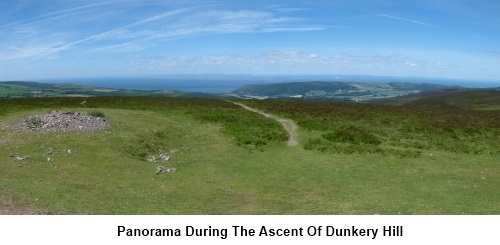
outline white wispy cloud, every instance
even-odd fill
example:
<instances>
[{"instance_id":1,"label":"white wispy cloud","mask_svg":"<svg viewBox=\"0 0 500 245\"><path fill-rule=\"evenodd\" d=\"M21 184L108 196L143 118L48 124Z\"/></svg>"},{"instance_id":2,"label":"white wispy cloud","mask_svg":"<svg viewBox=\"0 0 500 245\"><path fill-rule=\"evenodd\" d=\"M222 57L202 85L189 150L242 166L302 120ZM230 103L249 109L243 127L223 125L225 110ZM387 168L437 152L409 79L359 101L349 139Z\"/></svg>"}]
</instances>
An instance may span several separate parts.
<instances>
[{"instance_id":1,"label":"white wispy cloud","mask_svg":"<svg viewBox=\"0 0 500 245\"><path fill-rule=\"evenodd\" d=\"M62 42L49 42L45 43L40 43L17 47L7 47L6 51L0 52L0 61L12 61L16 62L23 63L29 62L44 58L50 59L56 57L51 55L53 55L68 49L70 47Z\"/></svg>"},{"instance_id":2,"label":"white wispy cloud","mask_svg":"<svg viewBox=\"0 0 500 245\"><path fill-rule=\"evenodd\" d=\"M403 55L378 55L346 54L328 55L317 53L294 50L276 50L253 56L235 55L213 55L197 57L169 57L133 56L127 57L137 70L157 71L155 72L174 70L180 72L198 71L207 72L228 69L237 72L286 73L349 73L357 73L361 71L376 73L386 73L403 74L436 73L445 70L450 69L451 65L441 62L435 62L427 60L415 58Z\"/></svg>"},{"instance_id":3,"label":"white wispy cloud","mask_svg":"<svg viewBox=\"0 0 500 245\"><path fill-rule=\"evenodd\" d=\"M431 24L415 20L399 17L391 15L377 13L376 15L382 17L394 19L398 20L412 23L426 26L433 27L440 27L432 24Z\"/></svg>"},{"instance_id":4,"label":"white wispy cloud","mask_svg":"<svg viewBox=\"0 0 500 245\"><path fill-rule=\"evenodd\" d=\"M470 35L473 37L477 39L479 39L485 41L491 41L489 39L475 35Z\"/></svg>"},{"instance_id":5,"label":"white wispy cloud","mask_svg":"<svg viewBox=\"0 0 500 245\"><path fill-rule=\"evenodd\" d=\"M87 37L74 42L70 45L75 45L81 43L91 41L97 41L107 39L127 39L141 37L151 34L151 32L142 30L138 32L133 32L129 29L144 25L148 23L158 21L165 18L180 14L187 11L189 9L178 9L180 10L170 11L157 15L143 19L127 25L106 31L93 35Z\"/></svg>"},{"instance_id":6,"label":"white wispy cloud","mask_svg":"<svg viewBox=\"0 0 500 245\"><path fill-rule=\"evenodd\" d=\"M33 18L12 23L2 26L6 33L5 39L0 40L0 45L8 48L0 52L0 60L25 61L23 62L54 57L64 52L79 51L91 52L139 50L157 45L169 40L203 35L231 33L257 33L319 31L331 28L324 25L304 24L308 20L266 11L250 10L216 10L208 5L170 10L165 12L153 11L132 14L133 9L121 10L117 12L109 6L115 6L124 1L109 1L109 2L89 4L47 13ZM127 19L121 18L124 13L129 13L131 17ZM87 17L86 11L94 11L95 15ZM105 18L104 20L91 17L99 14ZM112 23L115 25L101 25L101 23ZM146 13L154 13L147 16L143 15Z\"/></svg>"},{"instance_id":7,"label":"white wispy cloud","mask_svg":"<svg viewBox=\"0 0 500 245\"><path fill-rule=\"evenodd\" d=\"M281 8L276 8L275 10L279 12L286 13L301 11L307 11L311 10L308 8L295 8L287 7L283 7Z\"/></svg>"},{"instance_id":8,"label":"white wispy cloud","mask_svg":"<svg viewBox=\"0 0 500 245\"><path fill-rule=\"evenodd\" d=\"M276 17L272 14L268 12L258 11L218 11L192 12L177 19L164 22L155 23L157 28L142 28L138 30L134 28L147 23L161 20L166 17L188 11L188 9L184 9L173 12L163 14L142 20L135 23L98 34L84 39L84 41L110 39L125 39L132 36L137 45L151 46L155 43L176 39L202 35L230 33L259 33L282 32L313 31L318 31L327 29L327 27L318 25L299 25L292 23L301 21L303 19L283 17ZM111 45L104 48L111 51L115 45Z\"/></svg>"},{"instance_id":9,"label":"white wispy cloud","mask_svg":"<svg viewBox=\"0 0 500 245\"><path fill-rule=\"evenodd\" d=\"M116 1L111 1L91 4L83 5L76 7L55 11L43 14L33 17L16 21L16 22L0 25L0 30L16 29L46 21L51 21L65 18L69 16L86 12L93 9L99 9L95 7L100 7L116 3L123 2L123 0L118 0Z\"/></svg>"},{"instance_id":10,"label":"white wispy cloud","mask_svg":"<svg viewBox=\"0 0 500 245\"><path fill-rule=\"evenodd\" d=\"M173 33L182 33L181 30L187 30L187 32L191 34L202 33L227 33L250 32L268 32L272 31L276 32L285 31L300 31L323 30L327 28L325 26L317 25L308 25L294 24L299 23L304 20L300 18L284 17L278 17L269 12L261 11L256 11L241 10L237 11L209 11L202 13L196 13L185 18L173 24L171 28L165 31L168 35L170 30Z\"/></svg>"}]
</instances>

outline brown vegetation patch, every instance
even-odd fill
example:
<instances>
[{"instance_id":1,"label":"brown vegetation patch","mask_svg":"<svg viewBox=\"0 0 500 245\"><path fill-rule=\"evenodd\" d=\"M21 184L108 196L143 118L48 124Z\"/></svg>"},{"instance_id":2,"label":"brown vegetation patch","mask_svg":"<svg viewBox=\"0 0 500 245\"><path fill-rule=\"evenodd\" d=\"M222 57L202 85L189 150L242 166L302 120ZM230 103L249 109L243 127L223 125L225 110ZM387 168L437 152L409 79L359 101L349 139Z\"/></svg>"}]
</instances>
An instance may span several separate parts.
<instances>
[{"instance_id":1,"label":"brown vegetation patch","mask_svg":"<svg viewBox=\"0 0 500 245\"><path fill-rule=\"evenodd\" d=\"M18 205L9 200L8 200L4 198L0 198L0 215L27 215L34 214L33 209L30 207L26 205Z\"/></svg>"}]
</instances>

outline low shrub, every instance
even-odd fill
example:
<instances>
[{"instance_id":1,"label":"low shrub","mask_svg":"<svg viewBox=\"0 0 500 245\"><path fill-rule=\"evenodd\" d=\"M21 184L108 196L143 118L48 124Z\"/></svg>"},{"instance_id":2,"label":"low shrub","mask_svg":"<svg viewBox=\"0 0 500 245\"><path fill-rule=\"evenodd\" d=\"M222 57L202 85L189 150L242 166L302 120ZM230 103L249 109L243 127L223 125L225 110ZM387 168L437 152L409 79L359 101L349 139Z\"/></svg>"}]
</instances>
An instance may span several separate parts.
<instances>
[{"instance_id":1,"label":"low shrub","mask_svg":"<svg viewBox=\"0 0 500 245\"><path fill-rule=\"evenodd\" d=\"M136 135L136 137L129 146L128 152L133 156L142 160L146 160L148 156L154 155L166 151L170 146L166 144L171 140L167 132L163 131L152 131L154 132L141 133Z\"/></svg>"},{"instance_id":2,"label":"low shrub","mask_svg":"<svg viewBox=\"0 0 500 245\"><path fill-rule=\"evenodd\" d=\"M242 108L220 110L220 109L211 108L203 113L196 113L195 117L207 122L216 123L220 124L223 127L222 132L227 135L235 139L237 145L241 146L250 150L264 150L261 148L271 142L282 142L288 139L287 133L279 123L272 119L264 117L253 112L250 112Z\"/></svg>"},{"instance_id":3,"label":"low shrub","mask_svg":"<svg viewBox=\"0 0 500 245\"><path fill-rule=\"evenodd\" d=\"M355 144L349 143L338 143L326 140L322 138L314 138L308 140L304 145L304 150L313 150L337 154L379 154L384 155L395 156L401 158L415 158L420 157L422 152L418 150L400 149L388 148L384 148L377 145L371 144L359 143Z\"/></svg>"},{"instance_id":4,"label":"low shrub","mask_svg":"<svg viewBox=\"0 0 500 245\"><path fill-rule=\"evenodd\" d=\"M104 118L106 117L104 113L100 111L93 111L89 113L90 116L95 117Z\"/></svg>"},{"instance_id":5,"label":"low shrub","mask_svg":"<svg viewBox=\"0 0 500 245\"><path fill-rule=\"evenodd\" d=\"M331 148L330 144L331 143L320 138L315 138L313 139L309 139L304 145L304 149L307 150L317 150L321 152L323 152Z\"/></svg>"},{"instance_id":6,"label":"low shrub","mask_svg":"<svg viewBox=\"0 0 500 245\"><path fill-rule=\"evenodd\" d=\"M322 137L327 140L334 142L350 143L355 144L369 144L378 145L382 143L375 135L357 127L351 125L349 126L345 126L341 127L333 132L322 134Z\"/></svg>"},{"instance_id":7,"label":"low shrub","mask_svg":"<svg viewBox=\"0 0 500 245\"><path fill-rule=\"evenodd\" d=\"M43 126L43 124L42 120L38 117L34 116L36 117L31 117L27 119L26 120L27 126L32 129L37 128L39 128Z\"/></svg>"}]
</instances>

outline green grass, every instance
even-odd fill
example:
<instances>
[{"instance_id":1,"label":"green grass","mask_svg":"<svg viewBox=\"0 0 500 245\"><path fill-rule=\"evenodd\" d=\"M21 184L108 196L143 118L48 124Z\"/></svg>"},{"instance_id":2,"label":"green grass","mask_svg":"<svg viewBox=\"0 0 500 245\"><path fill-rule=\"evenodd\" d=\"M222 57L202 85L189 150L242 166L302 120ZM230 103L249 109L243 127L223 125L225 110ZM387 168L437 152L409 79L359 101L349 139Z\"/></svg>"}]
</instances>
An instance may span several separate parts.
<instances>
[{"instance_id":1,"label":"green grass","mask_svg":"<svg viewBox=\"0 0 500 245\"><path fill-rule=\"evenodd\" d=\"M394 113L384 116L378 114L383 107L371 107L364 112L374 116L365 120L362 115L333 116L343 123L330 125L315 117L332 116L311 111L308 115L297 113L298 104L291 104L294 110L271 110L259 102L244 102L283 116L288 115L302 125L299 134L300 146L286 147L284 131L273 121L221 100L146 98L89 98L85 106L80 106L81 98L37 99L7 100L0 107L0 207L28 209L45 214L376 214L500 214L498 189L500 181L498 153L483 144L498 140L497 129L486 123L472 132L464 131L459 137L473 139L472 143L485 147L485 151L470 152L451 150L432 142L431 132L438 132L444 144L451 142L456 146L459 142L438 127L419 138L408 128L423 111L407 109L404 116ZM107 131L89 133L63 132L41 134L12 130L13 123L32 115L44 113L53 110L87 112L101 111L112 125ZM363 137L340 142L325 139L322 135L347 129L348 122L355 126ZM145 160L144 156L158 152L169 152L172 159L167 163L152 163ZM317 139L328 148L324 151L305 149L308 141ZM157 165L177 168L179 172L155 175ZM319 103L316 108L334 106L338 109L348 110L341 104ZM23 162L8 156L13 153L31 157ZM417 156L405 156L404 151L421 151ZM408 130L407 137L400 137L398 146L391 144L398 135L404 136ZM378 138L381 144L370 144L372 135ZM303 125L317 125L315 131ZM374 126L368 128L366 120L372 122ZM389 128L394 128L395 134L391 136ZM354 111L363 111L355 106ZM372 153L365 149L375 149Z\"/></svg>"},{"instance_id":2,"label":"green grass","mask_svg":"<svg viewBox=\"0 0 500 245\"><path fill-rule=\"evenodd\" d=\"M313 132L316 137L338 142L325 145L319 148L342 148L344 143L348 143L355 147L360 148L363 143L366 149L373 148L373 145L379 145L381 153L399 152L401 150L420 151L424 150L431 151L448 151L457 153L476 154L500 154L500 111L479 111L435 109L424 109L394 106L319 102L269 101L255 101L246 101L246 103L268 112L293 119L306 131ZM315 145L325 141L315 139Z\"/></svg>"},{"instance_id":3,"label":"green grass","mask_svg":"<svg viewBox=\"0 0 500 245\"><path fill-rule=\"evenodd\" d=\"M374 103L398 105L402 105L423 108L436 108L457 109L480 110L500 110L500 90L496 89L474 89L456 88L454 89L444 89L424 92L391 98L381 99L368 102L370 103Z\"/></svg>"},{"instance_id":4,"label":"green grass","mask_svg":"<svg viewBox=\"0 0 500 245\"><path fill-rule=\"evenodd\" d=\"M321 135L325 139L334 142L340 142L356 144L368 144L379 145L381 142L375 135L370 133L365 130L358 128L354 126L350 125L351 126L344 126L337 129L333 132L331 132Z\"/></svg>"},{"instance_id":5,"label":"green grass","mask_svg":"<svg viewBox=\"0 0 500 245\"><path fill-rule=\"evenodd\" d=\"M101 111L93 111L89 112L89 115L93 117L104 118L106 117L104 113Z\"/></svg>"},{"instance_id":6,"label":"green grass","mask_svg":"<svg viewBox=\"0 0 500 245\"><path fill-rule=\"evenodd\" d=\"M478 105L480 106L475 106L474 109L477 110L500 110L500 105Z\"/></svg>"}]
</instances>

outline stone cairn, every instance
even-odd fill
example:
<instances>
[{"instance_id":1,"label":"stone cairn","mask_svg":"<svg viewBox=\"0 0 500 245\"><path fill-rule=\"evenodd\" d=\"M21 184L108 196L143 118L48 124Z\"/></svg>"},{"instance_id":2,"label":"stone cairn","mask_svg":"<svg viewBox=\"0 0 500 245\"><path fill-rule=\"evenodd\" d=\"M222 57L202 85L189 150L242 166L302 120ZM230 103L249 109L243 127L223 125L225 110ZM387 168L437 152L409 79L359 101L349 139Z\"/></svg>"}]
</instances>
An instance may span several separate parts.
<instances>
[{"instance_id":1,"label":"stone cairn","mask_svg":"<svg viewBox=\"0 0 500 245\"><path fill-rule=\"evenodd\" d=\"M16 125L16 129L25 131L44 132L71 131L86 131L88 132L102 130L108 128L108 121L104 118L96 117L72 111L70 112L53 111L47 114L36 115L28 117L20 121Z\"/></svg>"}]
</instances>

